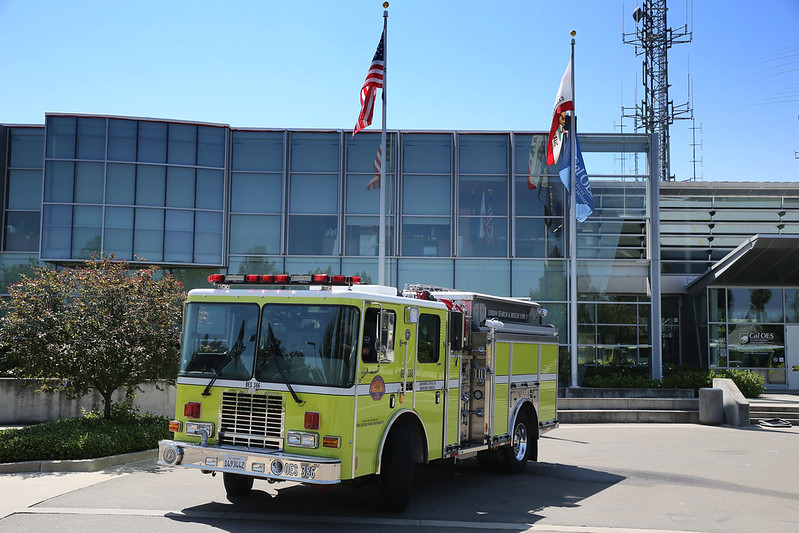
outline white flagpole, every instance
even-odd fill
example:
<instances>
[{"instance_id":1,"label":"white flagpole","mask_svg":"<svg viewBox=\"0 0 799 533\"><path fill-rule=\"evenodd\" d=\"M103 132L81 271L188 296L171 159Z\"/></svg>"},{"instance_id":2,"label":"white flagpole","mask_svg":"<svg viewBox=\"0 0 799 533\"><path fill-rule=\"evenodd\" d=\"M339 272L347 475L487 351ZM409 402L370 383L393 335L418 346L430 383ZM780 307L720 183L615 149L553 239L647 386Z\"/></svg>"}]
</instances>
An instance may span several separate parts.
<instances>
[{"instance_id":1,"label":"white flagpole","mask_svg":"<svg viewBox=\"0 0 799 533\"><path fill-rule=\"evenodd\" d=\"M571 86L573 107L571 120L568 134L570 146L570 207L569 214L570 266L570 324L571 387L578 387L578 358L577 347L578 343L577 326L578 322L577 317L577 271L576 186L576 159L577 155L576 144L576 106L574 76L574 52L576 31L571 30Z\"/></svg>"},{"instance_id":2,"label":"white flagpole","mask_svg":"<svg viewBox=\"0 0 799 533\"><path fill-rule=\"evenodd\" d=\"M386 139L386 110L387 66L387 23L389 3L387 1L382 3L384 8L383 51L383 59L384 63L383 76L382 103L381 157L380 184L379 203L380 201L379 220L379 234L378 285L386 285L386 233L385 190L386 186L385 175L387 158Z\"/></svg>"}]
</instances>

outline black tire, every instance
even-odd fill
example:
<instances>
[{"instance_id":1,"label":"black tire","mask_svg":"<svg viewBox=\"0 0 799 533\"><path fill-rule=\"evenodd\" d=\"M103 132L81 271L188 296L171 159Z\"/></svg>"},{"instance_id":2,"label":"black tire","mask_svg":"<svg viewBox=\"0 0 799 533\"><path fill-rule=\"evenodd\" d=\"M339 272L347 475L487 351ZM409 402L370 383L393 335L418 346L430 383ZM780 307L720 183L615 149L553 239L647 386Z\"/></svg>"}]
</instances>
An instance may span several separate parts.
<instances>
[{"instance_id":1,"label":"black tire","mask_svg":"<svg viewBox=\"0 0 799 533\"><path fill-rule=\"evenodd\" d=\"M381 508L387 512L402 512L407 508L412 488L414 466L414 437L412 428L404 423L392 429L385 446L382 457L382 465L380 479L380 500Z\"/></svg>"},{"instance_id":2,"label":"black tire","mask_svg":"<svg viewBox=\"0 0 799 533\"><path fill-rule=\"evenodd\" d=\"M511 443L503 448L502 470L510 474L517 474L525 470L529 457L536 457L533 447L537 446L537 433L530 422L530 420L526 413L522 412L517 417L511 437Z\"/></svg>"},{"instance_id":3,"label":"black tire","mask_svg":"<svg viewBox=\"0 0 799 533\"><path fill-rule=\"evenodd\" d=\"M224 471L223 478L224 486L228 497L237 497L246 496L252 490L254 478L250 476L225 472Z\"/></svg>"}]
</instances>

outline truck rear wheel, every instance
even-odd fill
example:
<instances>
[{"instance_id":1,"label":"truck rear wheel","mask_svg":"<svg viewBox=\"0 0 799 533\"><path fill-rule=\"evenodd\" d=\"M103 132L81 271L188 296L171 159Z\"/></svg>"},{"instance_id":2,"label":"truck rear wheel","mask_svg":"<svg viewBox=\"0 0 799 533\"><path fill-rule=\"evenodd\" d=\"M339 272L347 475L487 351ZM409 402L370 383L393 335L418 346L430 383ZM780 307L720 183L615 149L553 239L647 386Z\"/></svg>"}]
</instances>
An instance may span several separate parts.
<instances>
[{"instance_id":1,"label":"truck rear wheel","mask_svg":"<svg viewBox=\"0 0 799 533\"><path fill-rule=\"evenodd\" d=\"M250 476L225 472L223 474L223 481L227 496L232 497L238 497L247 495L252 490L254 478Z\"/></svg>"},{"instance_id":2,"label":"truck rear wheel","mask_svg":"<svg viewBox=\"0 0 799 533\"><path fill-rule=\"evenodd\" d=\"M382 464L380 480L380 502L383 510L389 512L403 512L407 507L412 487L414 463L413 452L414 440L411 427L406 424L401 424L392 429L382 455Z\"/></svg>"},{"instance_id":3,"label":"truck rear wheel","mask_svg":"<svg viewBox=\"0 0 799 533\"><path fill-rule=\"evenodd\" d=\"M531 455L532 447L536 445L536 435L527 415L522 411L517 417L514 426L511 443L503 448L503 456L502 465L505 472L512 474L516 474L521 472L525 469L528 459Z\"/></svg>"}]
</instances>

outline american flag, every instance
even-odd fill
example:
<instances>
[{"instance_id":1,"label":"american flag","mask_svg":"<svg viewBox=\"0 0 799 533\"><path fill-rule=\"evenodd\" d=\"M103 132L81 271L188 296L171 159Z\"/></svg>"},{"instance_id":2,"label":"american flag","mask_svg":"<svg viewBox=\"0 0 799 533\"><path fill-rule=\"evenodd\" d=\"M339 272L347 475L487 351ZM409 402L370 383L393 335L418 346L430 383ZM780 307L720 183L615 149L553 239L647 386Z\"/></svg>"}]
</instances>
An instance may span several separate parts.
<instances>
[{"instance_id":1,"label":"american flag","mask_svg":"<svg viewBox=\"0 0 799 533\"><path fill-rule=\"evenodd\" d=\"M366 190L371 190L380 188L380 175L382 163L382 146L377 148L378 150L375 159L373 163L373 168L375 173L371 180L367 184Z\"/></svg>"},{"instance_id":2,"label":"american flag","mask_svg":"<svg viewBox=\"0 0 799 533\"><path fill-rule=\"evenodd\" d=\"M385 32L384 30L378 45L363 86L360 93L361 108L356 125L353 131L353 136L357 133L371 124L373 115L376 92L377 88L383 88L383 83L385 71L384 48L384 42Z\"/></svg>"}]
</instances>

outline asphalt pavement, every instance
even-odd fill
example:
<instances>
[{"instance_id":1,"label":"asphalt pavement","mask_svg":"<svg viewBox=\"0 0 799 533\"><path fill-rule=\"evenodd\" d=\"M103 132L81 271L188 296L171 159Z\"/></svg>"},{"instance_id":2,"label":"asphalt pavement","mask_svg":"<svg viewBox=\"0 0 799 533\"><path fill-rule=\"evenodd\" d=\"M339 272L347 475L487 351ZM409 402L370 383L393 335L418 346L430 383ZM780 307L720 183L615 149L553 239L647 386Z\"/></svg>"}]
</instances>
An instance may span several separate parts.
<instances>
[{"instance_id":1,"label":"asphalt pavement","mask_svg":"<svg viewBox=\"0 0 799 533\"><path fill-rule=\"evenodd\" d=\"M374 485L354 486L348 483L323 491L291 484L271 485L259 480L251 496L235 501L227 500L220 480L189 469L161 467L151 460L108 468L97 472L12 473L0 474L0 531L30 532L64 527L86 531L140 532L144 530L175 531L375 531L461 531L465 529L550 532L635 532L678 531L770 532L795 531L799 525L799 463L796 459L799 428L730 427L683 424L569 424L548 433L540 442L540 460L515 477L480 470L473 459L457 466L449 462L417 467L414 498L405 514L385 515L375 510Z\"/></svg>"}]
</instances>

